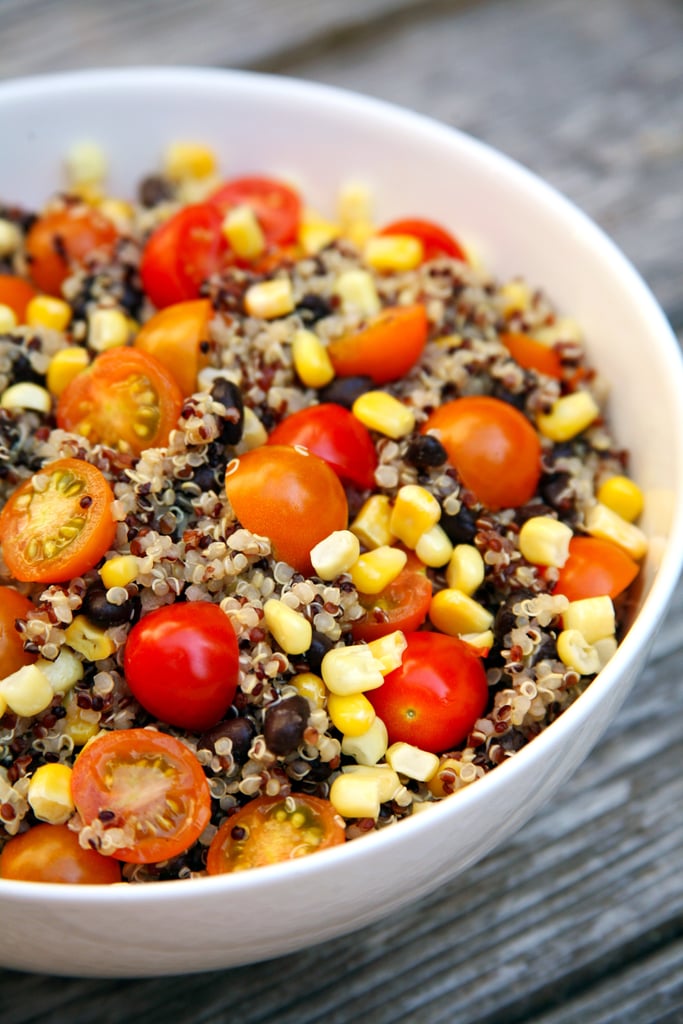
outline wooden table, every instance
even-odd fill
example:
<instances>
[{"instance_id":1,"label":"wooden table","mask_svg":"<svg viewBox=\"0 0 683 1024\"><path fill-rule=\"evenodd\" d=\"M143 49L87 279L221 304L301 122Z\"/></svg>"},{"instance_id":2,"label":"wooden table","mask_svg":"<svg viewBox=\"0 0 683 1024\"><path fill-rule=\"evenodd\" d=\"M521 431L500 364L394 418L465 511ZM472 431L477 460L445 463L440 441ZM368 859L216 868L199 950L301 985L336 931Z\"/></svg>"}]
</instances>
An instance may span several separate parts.
<instances>
[{"instance_id":1,"label":"wooden table","mask_svg":"<svg viewBox=\"0 0 683 1024\"><path fill-rule=\"evenodd\" d=\"M603 744L555 800L509 843L446 887L369 929L284 959L224 972L161 980L96 981L0 972L0 1019L6 1024L108 1024L120 1021L264 1024L332 1022L480 1024L683 1021L683 743L679 714L683 704L683 586L660 633L648 667ZM469 131L521 160L575 200L614 237L649 282L679 333L683 328L681 238L683 234L683 7L674 0L453 0L122 0L108 4L100 0L0 0L0 76L97 65L180 63L257 68L337 84L396 101Z\"/></svg>"}]
</instances>

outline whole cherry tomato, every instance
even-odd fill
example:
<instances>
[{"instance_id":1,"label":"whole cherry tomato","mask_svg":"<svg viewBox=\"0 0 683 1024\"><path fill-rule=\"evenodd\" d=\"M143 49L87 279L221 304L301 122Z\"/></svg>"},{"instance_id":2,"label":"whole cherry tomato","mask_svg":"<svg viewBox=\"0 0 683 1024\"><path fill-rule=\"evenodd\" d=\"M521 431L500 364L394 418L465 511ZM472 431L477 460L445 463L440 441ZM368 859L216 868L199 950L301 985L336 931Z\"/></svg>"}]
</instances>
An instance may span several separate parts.
<instances>
[{"instance_id":1,"label":"whole cherry tomato","mask_svg":"<svg viewBox=\"0 0 683 1024\"><path fill-rule=\"evenodd\" d=\"M113 884L121 881L121 868L118 862L89 848L81 848L77 834L64 825L38 824L23 833L16 835L7 842L0 855L0 877L23 881L86 885L97 884Z\"/></svg>"},{"instance_id":2,"label":"whole cherry tomato","mask_svg":"<svg viewBox=\"0 0 683 1024\"><path fill-rule=\"evenodd\" d=\"M501 335L501 340L514 360L524 369L532 369L551 377L559 379L563 374L563 367L559 356L555 349L521 332L508 332Z\"/></svg>"},{"instance_id":3,"label":"whole cherry tomato","mask_svg":"<svg viewBox=\"0 0 683 1024\"><path fill-rule=\"evenodd\" d=\"M220 211L212 203L201 203L184 207L157 228L149 238L143 251L140 270L143 287L153 304L159 309L178 303L199 298L201 285L224 265L228 245L221 231L222 219Z\"/></svg>"},{"instance_id":4,"label":"whole cherry tomato","mask_svg":"<svg viewBox=\"0 0 683 1024\"><path fill-rule=\"evenodd\" d=\"M90 207L79 204L52 211L38 217L29 230L25 244L31 278L38 288L52 295L60 296L62 283L75 267L79 266L95 250L111 255L117 236L117 231L111 221L98 211Z\"/></svg>"},{"instance_id":5,"label":"whole cherry tomato","mask_svg":"<svg viewBox=\"0 0 683 1024\"><path fill-rule=\"evenodd\" d=\"M16 629L15 624L18 619L25 619L34 606L30 600L13 588L2 586L0 590L0 680L21 668L35 661L37 655L25 651L21 634Z\"/></svg>"},{"instance_id":6,"label":"whole cherry tomato","mask_svg":"<svg viewBox=\"0 0 683 1024\"><path fill-rule=\"evenodd\" d=\"M569 556L563 567L559 571L559 578L554 593L563 594L571 601L591 597L608 595L614 599L626 589L638 574L639 566L626 552L615 544L607 540L585 536L575 536L569 542Z\"/></svg>"},{"instance_id":7,"label":"whole cherry tomato","mask_svg":"<svg viewBox=\"0 0 683 1024\"><path fill-rule=\"evenodd\" d=\"M338 376L369 376L377 385L396 380L406 375L419 359L426 344L428 333L428 323L425 308L420 303L409 306L388 307L371 320L367 325L359 330L331 341L328 347L329 357Z\"/></svg>"},{"instance_id":8,"label":"whole cherry tomato","mask_svg":"<svg viewBox=\"0 0 683 1024\"><path fill-rule=\"evenodd\" d=\"M5 305L10 307L16 315L18 323L25 323L27 306L30 301L38 293L29 282L18 276L9 274L0 274L0 305Z\"/></svg>"},{"instance_id":9,"label":"whole cherry tomato","mask_svg":"<svg viewBox=\"0 0 683 1024\"><path fill-rule=\"evenodd\" d=\"M301 215L301 200L297 193L288 185L270 178L255 176L245 176L225 183L211 196L209 201L218 207L223 215L230 209L242 204L250 206L253 210L269 246L283 246L296 241Z\"/></svg>"},{"instance_id":10,"label":"whole cherry tomato","mask_svg":"<svg viewBox=\"0 0 683 1024\"><path fill-rule=\"evenodd\" d=\"M171 373L184 396L192 394L197 388L197 377L200 369L207 365L208 360L201 348L202 342L206 342L212 303L207 299L196 299L168 306L158 312L142 325L135 339L135 348L152 355Z\"/></svg>"},{"instance_id":11,"label":"whole cherry tomato","mask_svg":"<svg viewBox=\"0 0 683 1024\"><path fill-rule=\"evenodd\" d=\"M395 221L385 226L379 231L379 235L411 235L419 239L423 245L425 262L445 255L466 262L466 254L457 240L441 226L431 221L419 218L409 218Z\"/></svg>"},{"instance_id":12,"label":"whole cherry tomato","mask_svg":"<svg viewBox=\"0 0 683 1024\"><path fill-rule=\"evenodd\" d=\"M270 433L268 444L285 445L302 445L329 464L341 479L352 483L361 488L368 489L374 487L374 472L377 465L377 457L374 445L368 430L351 412L342 406L332 403L324 403L295 412L286 418Z\"/></svg>"},{"instance_id":13,"label":"whole cherry tomato","mask_svg":"<svg viewBox=\"0 0 683 1024\"><path fill-rule=\"evenodd\" d=\"M360 601L366 609L366 616L353 624L352 631L355 640L369 642L400 629L404 633L416 631L425 621L428 613L432 595L432 584L424 572L406 567L379 595L359 595Z\"/></svg>"}]
</instances>

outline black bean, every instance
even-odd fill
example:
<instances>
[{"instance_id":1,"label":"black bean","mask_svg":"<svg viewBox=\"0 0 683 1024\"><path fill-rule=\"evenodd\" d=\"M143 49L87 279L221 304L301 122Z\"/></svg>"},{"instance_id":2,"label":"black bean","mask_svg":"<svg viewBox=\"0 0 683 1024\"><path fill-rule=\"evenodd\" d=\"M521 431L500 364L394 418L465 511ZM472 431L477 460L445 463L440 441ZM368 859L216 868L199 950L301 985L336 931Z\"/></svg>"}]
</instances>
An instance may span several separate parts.
<instances>
[{"instance_id":1,"label":"black bean","mask_svg":"<svg viewBox=\"0 0 683 1024\"><path fill-rule=\"evenodd\" d=\"M83 601L83 611L87 618L91 619L93 623L106 628L127 623L133 618L137 604L134 599L129 598L120 605L109 602L106 597L105 588L95 585L88 590Z\"/></svg>"},{"instance_id":2,"label":"black bean","mask_svg":"<svg viewBox=\"0 0 683 1024\"><path fill-rule=\"evenodd\" d=\"M148 208L153 207L173 197L173 188L171 182L159 175L149 175L142 180L139 187L139 198L142 205Z\"/></svg>"},{"instance_id":3,"label":"black bean","mask_svg":"<svg viewBox=\"0 0 683 1024\"><path fill-rule=\"evenodd\" d=\"M214 469L205 464L197 468L193 476L193 480L203 493L216 488L216 478Z\"/></svg>"},{"instance_id":4,"label":"black bean","mask_svg":"<svg viewBox=\"0 0 683 1024\"><path fill-rule=\"evenodd\" d=\"M353 376L349 377L338 377L319 391L320 402L335 403L350 409L358 397L367 392L373 390L375 386L371 378L366 376Z\"/></svg>"},{"instance_id":5,"label":"black bean","mask_svg":"<svg viewBox=\"0 0 683 1024\"><path fill-rule=\"evenodd\" d=\"M510 391L500 382L496 381L491 392L491 396L501 400L523 412L525 408L526 400L526 393L514 393Z\"/></svg>"},{"instance_id":6,"label":"black bean","mask_svg":"<svg viewBox=\"0 0 683 1024\"><path fill-rule=\"evenodd\" d=\"M462 505L457 514L451 515L443 512L439 521L439 525L443 528L452 543L471 543L476 535L476 519L474 515L466 506Z\"/></svg>"},{"instance_id":7,"label":"black bean","mask_svg":"<svg viewBox=\"0 0 683 1024\"><path fill-rule=\"evenodd\" d=\"M34 383L40 385L44 385L45 381L45 377L34 369L26 355L22 352L18 351L13 360L11 372L12 378L15 383L24 382Z\"/></svg>"},{"instance_id":8,"label":"black bean","mask_svg":"<svg viewBox=\"0 0 683 1024\"><path fill-rule=\"evenodd\" d=\"M285 699L270 707L266 710L264 718L264 736L267 746L274 754L282 756L294 751L301 744L310 712L309 704L304 697L297 695Z\"/></svg>"},{"instance_id":9,"label":"black bean","mask_svg":"<svg viewBox=\"0 0 683 1024\"><path fill-rule=\"evenodd\" d=\"M309 326L330 315L333 311L329 303L323 296L313 293L306 293L295 308L305 326Z\"/></svg>"},{"instance_id":10,"label":"black bean","mask_svg":"<svg viewBox=\"0 0 683 1024\"><path fill-rule=\"evenodd\" d=\"M316 630L313 630L311 647L301 656L312 672L320 675L322 660L326 653L335 646L334 641L324 634Z\"/></svg>"},{"instance_id":11,"label":"black bean","mask_svg":"<svg viewBox=\"0 0 683 1024\"><path fill-rule=\"evenodd\" d=\"M447 461L448 456L446 450L440 441L433 435L427 434L416 437L408 446L405 457L407 461L418 468L422 469L441 466Z\"/></svg>"},{"instance_id":12,"label":"black bean","mask_svg":"<svg viewBox=\"0 0 683 1024\"><path fill-rule=\"evenodd\" d=\"M221 417L221 432L218 439L224 444L229 445L237 445L242 437L244 425L244 409L242 396L239 388L231 381L226 378L220 377L214 380L211 389L211 396L214 401L224 406L226 411Z\"/></svg>"},{"instance_id":13,"label":"black bean","mask_svg":"<svg viewBox=\"0 0 683 1024\"><path fill-rule=\"evenodd\" d=\"M248 718L237 717L219 723L215 726L201 735L198 741L198 749L208 749L215 753L215 746L220 738L229 738L232 743L232 756L235 762L240 765L244 764L248 757L248 753L256 733L256 728Z\"/></svg>"}]
</instances>

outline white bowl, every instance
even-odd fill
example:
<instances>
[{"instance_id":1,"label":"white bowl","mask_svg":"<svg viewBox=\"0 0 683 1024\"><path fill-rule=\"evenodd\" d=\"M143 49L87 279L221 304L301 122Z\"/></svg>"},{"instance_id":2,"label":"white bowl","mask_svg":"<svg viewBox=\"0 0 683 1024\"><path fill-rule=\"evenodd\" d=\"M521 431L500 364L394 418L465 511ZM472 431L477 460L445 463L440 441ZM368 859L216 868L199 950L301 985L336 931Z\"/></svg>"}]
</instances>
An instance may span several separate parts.
<instances>
[{"instance_id":1,"label":"white bowl","mask_svg":"<svg viewBox=\"0 0 683 1024\"><path fill-rule=\"evenodd\" d=\"M330 209L339 184L358 177L375 188L379 222L401 215L433 216L476 247L484 262L500 276L519 274L544 287L562 311L577 318L585 328L590 358L613 384L610 413L616 437L632 454L632 471L646 494L645 528L651 538L639 612L615 656L586 692L537 739L473 786L390 829L292 863L194 881L115 887L52 886L0 880L0 963L7 967L80 975L129 976L201 971L265 959L362 927L453 878L515 831L565 782L606 727L638 675L678 578L683 552L683 375L678 345L649 290L613 244L576 208L518 165L459 132L377 101L303 82L253 74L189 69L147 69L77 73L0 84L0 137L3 141L2 199L36 205L54 191L69 144L86 139L99 141L110 156L112 192L132 195L136 180L159 164L165 145L173 139L204 139L214 147L228 173L263 171L296 178L313 206Z\"/></svg>"}]
</instances>

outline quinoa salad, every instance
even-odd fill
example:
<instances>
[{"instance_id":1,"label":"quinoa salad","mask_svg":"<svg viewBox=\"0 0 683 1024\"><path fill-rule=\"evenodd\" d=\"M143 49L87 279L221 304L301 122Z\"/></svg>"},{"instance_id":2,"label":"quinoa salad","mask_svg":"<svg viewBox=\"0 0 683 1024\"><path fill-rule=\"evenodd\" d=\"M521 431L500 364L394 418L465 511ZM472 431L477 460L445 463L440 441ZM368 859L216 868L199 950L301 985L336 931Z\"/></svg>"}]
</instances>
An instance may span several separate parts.
<instances>
[{"instance_id":1,"label":"quinoa salad","mask_svg":"<svg viewBox=\"0 0 683 1024\"><path fill-rule=\"evenodd\" d=\"M267 173L239 177L220 174L213 151L196 142L173 143L131 198L108 193L106 153L86 141L67 154L64 176L39 210L0 205L0 878L89 884L194 878L266 865L357 839L456 795L528 744L574 702L617 649L648 540L637 524L644 500L605 416L609 385L587 359L581 328L532 281L493 279L457 234L457 226L411 216L386 224L374 221L372 195L360 183L340 183L335 210L309 210L304 191Z\"/></svg>"}]
</instances>

